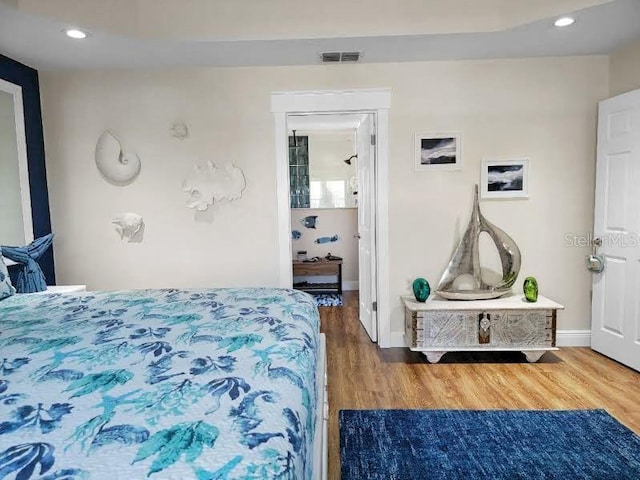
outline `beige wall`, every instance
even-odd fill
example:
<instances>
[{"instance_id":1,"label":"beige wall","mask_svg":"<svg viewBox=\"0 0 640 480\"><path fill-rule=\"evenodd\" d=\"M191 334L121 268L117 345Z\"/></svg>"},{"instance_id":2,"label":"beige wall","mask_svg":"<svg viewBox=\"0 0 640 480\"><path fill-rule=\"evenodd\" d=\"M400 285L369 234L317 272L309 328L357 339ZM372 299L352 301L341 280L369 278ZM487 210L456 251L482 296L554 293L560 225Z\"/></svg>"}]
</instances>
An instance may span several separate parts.
<instances>
[{"instance_id":1,"label":"beige wall","mask_svg":"<svg viewBox=\"0 0 640 480\"><path fill-rule=\"evenodd\" d=\"M309 258L316 256L324 257L329 253L343 258L343 283L348 282L345 289L357 289L358 273L358 242L355 236L357 232L357 209L353 208L343 209L291 209L291 220L292 230L298 230L302 235L301 239L292 241L292 255L295 260L298 250L306 250ZM305 228L301 223L302 219L309 215L318 215L316 229ZM321 244L314 243L316 239L322 237L331 237L338 234L339 241ZM315 279L309 279L309 281L320 281Z\"/></svg>"},{"instance_id":2,"label":"beige wall","mask_svg":"<svg viewBox=\"0 0 640 480\"><path fill-rule=\"evenodd\" d=\"M613 96L640 88L640 41L626 46L614 52L610 56L610 95Z\"/></svg>"},{"instance_id":3,"label":"beige wall","mask_svg":"<svg viewBox=\"0 0 640 480\"><path fill-rule=\"evenodd\" d=\"M271 91L389 87L393 90L390 122L389 210L390 216L390 292L392 331L402 330L400 295L408 293L411 279L423 275L435 286L470 215L472 185L479 180L481 158L529 157L531 171L529 200L482 201L483 214L514 237L524 255L521 276L536 275L543 293L568 307L559 317L560 329L588 329L590 325L590 277L582 261L587 249L566 246L566 233L585 235L592 229L596 114L596 103L609 95L607 56L584 57L481 61L219 69L43 73L41 77L48 167L58 279L60 283L86 283L93 289L138 287L277 284L275 153L270 98ZM248 185L243 198L233 204L216 208L211 222L194 221L193 212L185 208L180 183L194 161L233 161L244 170ZM143 163L140 178L129 187L113 187L100 178L93 161L96 138L109 127L139 154ZM455 172L413 172L414 132L452 131L463 133L464 170ZM143 243L122 244L109 222L113 214L128 210L144 215L147 226ZM169 125L178 119L188 122L192 136L183 142L169 137Z\"/></svg>"}]
</instances>

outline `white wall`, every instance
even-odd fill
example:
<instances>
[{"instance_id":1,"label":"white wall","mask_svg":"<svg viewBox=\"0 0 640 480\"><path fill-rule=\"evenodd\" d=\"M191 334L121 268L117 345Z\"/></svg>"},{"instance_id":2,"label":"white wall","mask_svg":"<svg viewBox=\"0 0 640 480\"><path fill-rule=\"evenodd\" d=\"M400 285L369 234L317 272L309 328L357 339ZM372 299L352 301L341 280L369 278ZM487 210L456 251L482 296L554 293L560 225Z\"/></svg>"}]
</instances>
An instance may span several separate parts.
<instances>
[{"instance_id":1,"label":"white wall","mask_svg":"<svg viewBox=\"0 0 640 480\"><path fill-rule=\"evenodd\" d=\"M620 49L610 55L610 95L613 96L640 88L640 40Z\"/></svg>"},{"instance_id":2,"label":"white wall","mask_svg":"<svg viewBox=\"0 0 640 480\"><path fill-rule=\"evenodd\" d=\"M343 284L346 289L357 289L358 273L358 240L354 237L357 233L357 209L352 208L344 209L291 209L291 222L292 228L301 232L302 236L299 240L292 240L292 258L296 259L298 250L306 250L309 258L316 256L324 257L329 253L343 258ZM300 221L309 214L318 216L316 229L305 228ZM331 236L338 235L339 239L337 242L319 244L315 243L316 238ZM320 281L315 278L309 281Z\"/></svg>"},{"instance_id":3,"label":"white wall","mask_svg":"<svg viewBox=\"0 0 640 480\"><path fill-rule=\"evenodd\" d=\"M104 72L43 75L43 101L48 173L56 250L61 256L55 260L60 283L86 283L92 289L108 289L176 286L277 285L276 228L274 160L271 143L273 126L267 98L262 99L258 92L243 92L251 82L247 77L239 84L224 71L203 71L189 72ZM247 184L243 197L233 203L213 208L211 221L195 220L194 212L185 206L186 195L181 189L182 180L191 172L193 163L206 161L233 162L244 171ZM107 128L113 129L125 145L142 159L142 172L132 185L124 187L111 186L101 178L95 166L94 154L97 137ZM129 211L143 215L146 225L143 243L122 243L110 222L115 214ZM169 126L177 120L187 121L191 137L181 141L170 136Z\"/></svg>"},{"instance_id":4,"label":"white wall","mask_svg":"<svg viewBox=\"0 0 640 480\"><path fill-rule=\"evenodd\" d=\"M588 329L590 325L590 277L582 260L588 249L565 246L565 234L586 235L592 228L594 185L596 103L609 95L607 56L582 57L484 61L151 71L44 72L41 76L49 182L59 283L87 283L94 289L134 287L277 284L277 261L274 127L269 104L271 91L389 87L393 90L390 117L390 205L390 292L392 331L402 330L401 294L408 293L411 279L424 275L435 286L469 217L473 184L479 181L481 158L529 157L531 172L529 200L481 202L485 216L513 236L524 255L520 283L526 275L536 275L543 293L568 307L559 317L560 329ZM233 161L244 170L248 182L244 197L233 205L217 208L212 223L194 222L193 213L185 208L180 182L194 160ZM112 128L143 158L141 177L130 187L114 187L101 180L93 163L94 142L105 128ZM459 130L463 133L465 170L457 172L413 172L414 132ZM130 210L144 215L148 227L142 244L122 244L109 223L113 213ZM181 142L168 136L169 124L181 118L192 130L191 138Z\"/></svg>"}]
</instances>

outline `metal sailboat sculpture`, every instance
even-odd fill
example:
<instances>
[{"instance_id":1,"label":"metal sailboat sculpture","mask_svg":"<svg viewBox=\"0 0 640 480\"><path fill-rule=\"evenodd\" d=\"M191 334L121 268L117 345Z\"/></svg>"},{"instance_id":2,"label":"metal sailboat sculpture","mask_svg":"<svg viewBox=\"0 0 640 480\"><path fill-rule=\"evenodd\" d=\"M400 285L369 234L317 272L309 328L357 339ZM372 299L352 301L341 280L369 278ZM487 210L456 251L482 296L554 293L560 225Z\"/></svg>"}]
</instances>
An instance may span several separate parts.
<instances>
[{"instance_id":1,"label":"metal sailboat sculpture","mask_svg":"<svg viewBox=\"0 0 640 480\"><path fill-rule=\"evenodd\" d=\"M521 266L521 253L514 240L502 230L489 222L480 212L478 197L478 185L476 185L471 219L453 256L439 283L436 293L442 297L453 300L473 300L497 298L509 292L516 280ZM479 237L482 232L486 232L496 245L502 266L502 279L496 284L488 284L483 281L481 274L479 244ZM464 281L458 281L462 275Z\"/></svg>"}]
</instances>

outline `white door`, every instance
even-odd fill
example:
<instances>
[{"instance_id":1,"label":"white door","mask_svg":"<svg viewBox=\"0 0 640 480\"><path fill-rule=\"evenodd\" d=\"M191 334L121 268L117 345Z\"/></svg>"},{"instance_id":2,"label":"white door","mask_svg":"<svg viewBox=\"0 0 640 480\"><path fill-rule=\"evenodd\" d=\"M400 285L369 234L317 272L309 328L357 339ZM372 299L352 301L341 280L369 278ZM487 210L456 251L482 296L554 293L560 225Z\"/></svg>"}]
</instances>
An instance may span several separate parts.
<instances>
[{"instance_id":1,"label":"white door","mask_svg":"<svg viewBox=\"0 0 640 480\"><path fill-rule=\"evenodd\" d=\"M636 370L640 370L640 169L640 89L600 102L599 106L594 237L603 241L597 252L604 258L604 271L593 276L592 323L592 348Z\"/></svg>"},{"instance_id":2,"label":"white door","mask_svg":"<svg viewBox=\"0 0 640 480\"><path fill-rule=\"evenodd\" d=\"M373 306L376 299L375 231L375 202L376 198L375 189L375 122L373 114L365 114L357 130L357 137L358 203L359 266L359 319L372 341L377 341L377 317Z\"/></svg>"}]
</instances>

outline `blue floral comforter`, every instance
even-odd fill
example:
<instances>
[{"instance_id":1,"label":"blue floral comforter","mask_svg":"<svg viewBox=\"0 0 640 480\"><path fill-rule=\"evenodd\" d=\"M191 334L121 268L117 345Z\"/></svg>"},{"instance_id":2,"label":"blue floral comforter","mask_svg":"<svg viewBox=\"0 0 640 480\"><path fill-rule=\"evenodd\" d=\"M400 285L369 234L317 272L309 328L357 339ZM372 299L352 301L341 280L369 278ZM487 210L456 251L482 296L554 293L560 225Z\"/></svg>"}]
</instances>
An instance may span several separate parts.
<instances>
[{"instance_id":1,"label":"blue floral comforter","mask_svg":"<svg viewBox=\"0 0 640 480\"><path fill-rule=\"evenodd\" d=\"M310 295L286 289L211 289L207 290L151 290L88 293L73 295L16 295L0 302L0 479L129 479L311 479L316 398L316 370L319 340L319 316Z\"/></svg>"}]
</instances>

